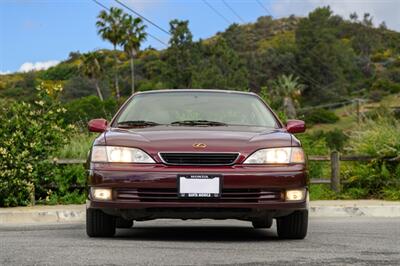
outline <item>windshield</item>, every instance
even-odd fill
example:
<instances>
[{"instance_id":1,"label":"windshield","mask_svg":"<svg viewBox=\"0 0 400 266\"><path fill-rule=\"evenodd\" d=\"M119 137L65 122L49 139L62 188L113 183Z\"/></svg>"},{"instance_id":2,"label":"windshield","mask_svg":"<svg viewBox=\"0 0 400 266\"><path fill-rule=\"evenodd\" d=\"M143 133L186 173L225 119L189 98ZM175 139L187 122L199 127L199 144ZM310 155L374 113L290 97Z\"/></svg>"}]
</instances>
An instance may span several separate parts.
<instances>
[{"instance_id":1,"label":"windshield","mask_svg":"<svg viewBox=\"0 0 400 266\"><path fill-rule=\"evenodd\" d=\"M116 125L127 125L140 123L144 125L179 125L184 126L207 125L213 126L224 125L235 125L269 127L277 128L277 121L272 113L258 97L251 95L232 93L206 92L180 92L175 92L155 93L141 94L134 96L117 118Z\"/></svg>"}]
</instances>

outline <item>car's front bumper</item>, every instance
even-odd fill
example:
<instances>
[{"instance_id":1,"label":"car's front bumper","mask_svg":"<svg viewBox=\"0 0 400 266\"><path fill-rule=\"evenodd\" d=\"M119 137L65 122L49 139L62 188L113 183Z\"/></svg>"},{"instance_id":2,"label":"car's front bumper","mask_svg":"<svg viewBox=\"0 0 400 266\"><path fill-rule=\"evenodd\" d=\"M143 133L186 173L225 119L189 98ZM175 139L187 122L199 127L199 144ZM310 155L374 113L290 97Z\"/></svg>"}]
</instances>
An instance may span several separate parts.
<instances>
[{"instance_id":1,"label":"car's front bumper","mask_svg":"<svg viewBox=\"0 0 400 266\"><path fill-rule=\"evenodd\" d=\"M150 165L116 164L91 164L89 172L89 187L113 188L113 199L108 201L94 200L90 195L86 207L101 209L107 213L128 218L141 219L168 218L240 218L245 219L266 214L275 217L289 214L293 211L307 209L308 205L307 197L299 201L287 201L284 195L285 191L291 189L307 189L307 183L305 166L300 164L279 166L249 166L241 165L214 167L168 166L162 164ZM179 198L177 194L177 174L189 174L220 174L223 178L221 198L185 199Z\"/></svg>"}]
</instances>

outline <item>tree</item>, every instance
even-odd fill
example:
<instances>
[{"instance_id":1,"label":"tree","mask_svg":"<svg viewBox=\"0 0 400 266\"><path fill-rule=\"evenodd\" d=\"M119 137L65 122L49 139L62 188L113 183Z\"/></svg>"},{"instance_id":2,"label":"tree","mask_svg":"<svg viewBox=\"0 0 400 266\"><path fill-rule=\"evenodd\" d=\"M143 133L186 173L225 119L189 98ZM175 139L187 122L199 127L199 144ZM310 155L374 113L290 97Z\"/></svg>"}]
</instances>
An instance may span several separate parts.
<instances>
[{"instance_id":1,"label":"tree","mask_svg":"<svg viewBox=\"0 0 400 266\"><path fill-rule=\"evenodd\" d=\"M116 96L118 100L120 97L118 74L117 65L119 60L118 59L116 51L117 51L117 46L121 43L124 33L123 20L124 22L124 13L122 9L111 7L108 14L108 11L102 10L98 16L98 21L95 23L98 28L98 33L102 38L102 39L110 41L113 45L114 51L114 60L115 58L114 67L114 72Z\"/></svg>"},{"instance_id":2,"label":"tree","mask_svg":"<svg viewBox=\"0 0 400 266\"><path fill-rule=\"evenodd\" d=\"M273 82L273 90L271 93L272 97L277 97L275 98L281 99L284 111L287 117L287 118L291 119L296 118L297 113L296 112L296 108L299 103L299 98L301 94L304 89L304 85L300 83L299 78L294 76L291 74L289 75L283 75L279 76L277 80Z\"/></svg>"},{"instance_id":3,"label":"tree","mask_svg":"<svg viewBox=\"0 0 400 266\"><path fill-rule=\"evenodd\" d=\"M371 13L364 13L363 20L362 19L362 24L367 27L373 27L373 17L369 14Z\"/></svg>"},{"instance_id":4,"label":"tree","mask_svg":"<svg viewBox=\"0 0 400 266\"><path fill-rule=\"evenodd\" d=\"M354 12L350 14L349 17L352 22L357 22L358 20L358 14L355 12Z\"/></svg>"},{"instance_id":5,"label":"tree","mask_svg":"<svg viewBox=\"0 0 400 266\"><path fill-rule=\"evenodd\" d=\"M248 88L248 73L244 63L236 52L229 47L225 39L221 36L206 45L202 45L202 49L201 58L194 68L192 76L193 80L193 86L197 88L216 89L222 89L245 90Z\"/></svg>"},{"instance_id":6,"label":"tree","mask_svg":"<svg viewBox=\"0 0 400 266\"><path fill-rule=\"evenodd\" d=\"M167 50L167 72L166 74L168 82L172 88L190 88L192 85L192 74L193 60L192 53L193 43L192 39L193 37L188 27L189 22L187 21L172 20L170 23L170 31L171 37L169 42L170 46Z\"/></svg>"},{"instance_id":7,"label":"tree","mask_svg":"<svg viewBox=\"0 0 400 266\"><path fill-rule=\"evenodd\" d=\"M146 26L143 23L141 18L134 18L129 15L124 18L124 25L125 33L123 36L121 44L124 48L125 52L129 55L130 59L131 73L131 91L132 95L135 91L134 72L134 60L140 48L142 42L146 40L147 34L145 31Z\"/></svg>"},{"instance_id":8,"label":"tree","mask_svg":"<svg viewBox=\"0 0 400 266\"><path fill-rule=\"evenodd\" d=\"M379 25L379 29L383 31L388 29L385 21L382 21Z\"/></svg>"},{"instance_id":9,"label":"tree","mask_svg":"<svg viewBox=\"0 0 400 266\"><path fill-rule=\"evenodd\" d=\"M96 89L98 97L102 101L104 100L103 97L99 84L99 79L103 71L101 62L102 63L104 59L104 57L101 53L95 52L92 53L82 54L82 63L80 66L82 72L94 85Z\"/></svg>"},{"instance_id":10,"label":"tree","mask_svg":"<svg viewBox=\"0 0 400 266\"><path fill-rule=\"evenodd\" d=\"M332 10L327 6L322 8L317 8L306 17L301 20L296 31L296 42L297 50L296 57L297 65L296 69L300 71L307 87L304 94L309 103L317 104L323 102L343 100L348 94L350 84L360 78L362 75L357 65L357 58L351 46L351 43L345 41L341 38L342 30L345 24L341 17L333 15Z\"/></svg>"}]
</instances>

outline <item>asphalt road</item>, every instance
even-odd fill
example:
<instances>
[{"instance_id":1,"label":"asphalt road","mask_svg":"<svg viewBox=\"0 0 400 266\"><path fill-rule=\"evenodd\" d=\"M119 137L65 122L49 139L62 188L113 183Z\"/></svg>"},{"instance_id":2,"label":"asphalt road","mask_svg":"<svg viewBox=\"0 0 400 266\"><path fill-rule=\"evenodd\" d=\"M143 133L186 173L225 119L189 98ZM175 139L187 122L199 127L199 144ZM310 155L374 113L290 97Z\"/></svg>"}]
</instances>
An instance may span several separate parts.
<instances>
[{"instance_id":1,"label":"asphalt road","mask_svg":"<svg viewBox=\"0 0 400 266\"><path fill-rule=\"evenodd\" d=\"M51 225L8 227L0 226L0 265L58 265L62 264L101 265L130 265L134 264L149 265L204 265L208 264L225 265L302 265L400 265L400 218L378 218L356 217L352 218L311 218L309 234L305 240L278 240L274 227L268 230L254 230L249 223L229 220L223 221L202 220L198 221L159 220L147 222L136 223L135 229L119 229L115 238L109 239L91 239L86 236L84 224Z\"/></svg>"}]
</instances>

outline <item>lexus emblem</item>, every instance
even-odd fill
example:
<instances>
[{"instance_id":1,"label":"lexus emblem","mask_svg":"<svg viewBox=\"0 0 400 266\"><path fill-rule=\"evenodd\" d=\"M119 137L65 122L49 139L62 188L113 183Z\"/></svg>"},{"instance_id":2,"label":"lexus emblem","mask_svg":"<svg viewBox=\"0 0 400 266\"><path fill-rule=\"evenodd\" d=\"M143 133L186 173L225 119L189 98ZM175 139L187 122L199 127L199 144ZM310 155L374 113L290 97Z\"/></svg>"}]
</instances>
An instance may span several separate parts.
<instances>
[{"instance_id":1,"label":"lexus emblem","mask_svg":"<svg viewBox=\"0 0 400 266\"><path fill-rule=\"evenodd\" d=\"M195 148L205 148L208 146L206 144L202 143L194 143L192 146Z\"/></svg>"}]
</instances>

